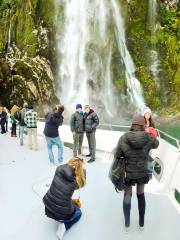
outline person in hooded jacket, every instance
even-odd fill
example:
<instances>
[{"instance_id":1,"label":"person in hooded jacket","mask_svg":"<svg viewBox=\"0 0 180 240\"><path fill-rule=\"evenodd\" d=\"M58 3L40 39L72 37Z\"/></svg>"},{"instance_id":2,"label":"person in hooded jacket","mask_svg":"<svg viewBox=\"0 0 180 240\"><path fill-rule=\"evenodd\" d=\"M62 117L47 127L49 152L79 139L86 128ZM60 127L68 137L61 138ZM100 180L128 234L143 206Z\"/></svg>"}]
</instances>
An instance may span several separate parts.
<instances>
[{"instance_id":1,"label":"person in hooded jacket","mask_svg":"<svg viewBox=\"0 0 180 240\"><path fill-rule=\"evenodd\" d=\"M17 119L19 123L19 131L20 145L23 146L24 142L24 134L27 130L26 129L26 124L24 120L26 112L28 111L28 105L29 104L25 103L24 102L23 107L20 111L15 114L16 121Z\"/></svg>"},{"instance_id":2,"label":"person in hooded jacket","mask_svg":"<svg viewBox=\"0 0 180 240\"><path fill-rule=\"evenodd\" d=\"M82 151L82 146L84 134L84 115L82 111L82 106L81 104L77 104L76 107L76 112L72 114L70 121L70 125L73 136L74 143L73 146L73 152L74 156L81 155Z\"/></svg>"},{"instance_id":3,"label":"person in hooded jacket","mask_svg":"<svg viewBox=\"0 0 180 240\"><path fill-rule=\"evenodd\" d=\"M79 189L85 186L86 180L84 165L84 160L78 157L74 157L69 160L67 164L61 165L57 167L54 178L48 191L44 196L43 200L45 207L45 213L48 217L53 219L59 222L60 224L56 233L57 237L61 240L66 230L70 229L81 217L82 213L79 207L73 203L72 197L75 190Z\"/></svg>"},{"instance_id":4,"label":"person in hooded jacket","mask_svg":"<svg viewBox=\"0 0 180 240\"><path fill-rule=\"evenodd\" d=\"M1 134L7 133L6 132L5 123L6 123L7 115L6 110L5 112L4 107L0 107L0 120L1 130Z\"/></svg>"},{"instance_id":5,"label":"person in hooded jacket","mask_svg":"<svg viewBox=\"0 0 180 240\"><path fill-rule=\"evenodd\" d=\"M8 132L8 123L10 116L10 114L7 108L5 107L4 106L4 111L5 111L7 115L6 115L5 128L6 132Z\"/></svg>"},{"instance_id":6,"label":"person in hooded jacket","mask_svg":"<svg viewBox=\"0 0 180 240\"><path fill-rule=\"evenodd\" d=\"M155 130L155 126L152 116L152 112L150 108L148 107L147 106L144 110L143 114L145 121L145 131L151 135L152 137L157 138L158 138L158 133L156 129ZM152 178L153 166L153 158L151 156L151 150L149 154L148 168L148 172L150 179Z\"/></svg>"},{"instance_id":7,"label":"person in hooded jacket","mask_svg":"<svg viewBox=\"0 0 180 240\"><path fill-rule=\"evenodd\" d=\"M45 117L45 125L43 133L44 133L46 139L48 150L49 157L50 163L55 163L54 155L52 149L52 148L55 144L58 148L58 161L59 163L63 162L63 144L59 135L59 130L58 132L59 126L61 126L63 122L63 118L62 114L64 110L64 106L62 105L57 105L55 109L51 112L47 113Z\"/></svg>"},{"instance_id":8,"label":"person in hooded jacket","mask_svg":"<svg viewBox=\"0 0 180 240\"><path fill-rule=\"evenodd\" d=\"M116 148L115 157L119 158L122 156L124 157L126 162L125 173L125 184L123 205L123 209L125 220L125 226L127 231L130 226L130 214L131 204L132 190L132 186L136 185L137 189L137 193L139 216L139 226L142 231L144 226L145 206L145 197L144 192L145 184L147 184L149 180L147 165L148 163L149 151L158 147L159 141L148 134L145 130L145 122L144 117L140 115L136 115L133 119L132 124L130 131L124 134L120 139Z\"/></svg>"},{"instance_id":9,"label":"person in hooded jacket","mask_svg":"<svg viewBox=\"0 0 180 240\"><path fill-rule=\"evenodd\" d=\"M85 156L87 157L91 157L88 163L94 162L95 161L96 145L96 139L95 137L96 129L99 124L99 120L98 115L93 111L95 110L91 109L89 105L85 105L84 111L85 109L84 118L84 127L86 134L88 142L89 150L89 154Z\"/></svg>"}]
</instances>

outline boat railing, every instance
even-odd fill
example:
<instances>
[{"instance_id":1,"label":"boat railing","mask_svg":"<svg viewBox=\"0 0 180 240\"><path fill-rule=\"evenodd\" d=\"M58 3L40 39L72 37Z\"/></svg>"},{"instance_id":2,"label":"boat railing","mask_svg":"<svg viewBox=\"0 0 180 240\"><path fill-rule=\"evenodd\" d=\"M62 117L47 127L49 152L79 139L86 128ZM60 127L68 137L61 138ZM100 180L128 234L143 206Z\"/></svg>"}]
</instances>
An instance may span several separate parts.
<instances>
[{"instance_id":1,"label":"boat railing","mask_svg":"<svg viewBox=\"0 0 180 240\"><path fill-rule=\"evenodd\" d=\"M159 129L156 129L158 133L158 136L166 141L176 147L180 150L180 139L178 139ZM111 124L100 124L99 127L101 129L103 129L115 131L124 131L124 132L129 130L130 126L125 125Z\"/></svg>"},{"instance_id":2,"label":"boat railing","mask_svg":"<svg viewBox=\"0 0 180 240\"><path fill-rule=\"evenodd\" d=\"M158 136L174 146L179 149L180 152L180 139L178 139L159 129L157 129L158 133ZM104 123L105 124L100 124L98 127L98 129L107 130L116 131L120 131L125 132L129 130L130 126L126 125L110 124L112 123L108 124ZM43 122L44 122L45 119L43 118L38 118L38 121Z\"/></svg>"}]
</instances>

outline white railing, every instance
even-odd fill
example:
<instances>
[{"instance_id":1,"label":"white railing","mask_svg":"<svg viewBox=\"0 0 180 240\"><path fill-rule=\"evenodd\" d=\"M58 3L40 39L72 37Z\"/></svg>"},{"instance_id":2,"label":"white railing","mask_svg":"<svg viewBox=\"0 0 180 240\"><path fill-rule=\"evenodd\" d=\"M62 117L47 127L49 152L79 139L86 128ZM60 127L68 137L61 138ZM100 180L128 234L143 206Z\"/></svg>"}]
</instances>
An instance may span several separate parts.
<instances>
[{"instance_id":1,"label":"white railing","mask_svg":"<svg viewBox=\"0 0 180 240\"><path fill-rule=\"evenodd\" d=\"M179 149L180 152L180 139L178 139L159 129L157 129L159 137L165 140L169 143L173 145ZM105 124L100 124L98 128L106 130L116 131L120 131L124 132L128 130L130 127L129 125L125 125L111 124L112 123L107 124L103 123ZM38 120L43 122L46 119L42 118L38 118ZM114 129L117 128L117 130ZM124 129L126 130L121 130Z\"/></svg>"}]
</instances>

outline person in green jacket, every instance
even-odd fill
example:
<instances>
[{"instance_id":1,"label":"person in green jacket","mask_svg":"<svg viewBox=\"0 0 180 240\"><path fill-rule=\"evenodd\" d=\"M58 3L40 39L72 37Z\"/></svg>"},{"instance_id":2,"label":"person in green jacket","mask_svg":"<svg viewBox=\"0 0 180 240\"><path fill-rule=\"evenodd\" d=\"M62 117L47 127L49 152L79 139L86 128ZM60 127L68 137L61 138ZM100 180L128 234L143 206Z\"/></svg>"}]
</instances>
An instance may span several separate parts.
<instances>
[{"instance_id":1,"label":"person in green jacket","mask_svg":"<svg viewBox=\"0 0 180 240\"><path fill-rule=\"evenodd\" d=\"M70 122L70 125L73 136L74 143L73 146L73 153L74 157L81 154L82 152L82 146L84 135L84 128L83 119L84 119L82 110L82 106L81 104L77 104L75 113L72 114Z\"/></svg>"}]
</instances>

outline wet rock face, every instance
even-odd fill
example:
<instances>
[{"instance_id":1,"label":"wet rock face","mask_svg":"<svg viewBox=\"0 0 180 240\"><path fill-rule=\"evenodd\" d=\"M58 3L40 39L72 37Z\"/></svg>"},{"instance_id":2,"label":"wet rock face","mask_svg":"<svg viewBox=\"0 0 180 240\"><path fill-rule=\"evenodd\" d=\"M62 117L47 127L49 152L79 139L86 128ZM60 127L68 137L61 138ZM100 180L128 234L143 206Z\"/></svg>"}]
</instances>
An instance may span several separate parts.
<instances>
[{"instance_id":1,"label":"wet rock face","mask_svg":"<svg viewBox=\"0 0 180 240\"><path fill-rule=\"evenodd\" d=\"M55 94L54 79L52 71L49 64L47 62L45 58L41 58L38 56L34 58L28 58L28 57L21 59L17 60L13 67L14 71L13 79L14 83L14 87L13 89L11 98L14 99L19 99L19 101L27 100L27 98L29 102L36 103L37 105L44 104L50 104L57 101ZM17 95L19 91L24 93L23 94L22 96L17 96Z\"/></svg>"},{"instance_id":2,"label":"wet rock face","mask_svg":"<svg viewBox=\"0 0 180 240\"><path fill-rule=\"evenodd\" d=\"M16 103L22 106L23 102L27 102L30 104L40 105L45 104L50 105L58 101L55 92L55 82L51 67L45 58L41 58L38 56L32 58L25 56L21 58L17 59L13 57L13 64L4 60L6 59L0 61L0 96L1 104L8 106L10 106Z\"/></svg>"},{"instance_id":3,"label":"wet rock face","mask_svg":"<svg viewBox=\"0 0 180 240\"><path fill-rule=\"evenodd\" d=\"M11 74L10 67L5 61L5 59L1 59L0 62L0 103L1 103L3 99L3 105L8 105L8 100L11 89L10 76Z\"/></svg>"},{"instance_id":4,"label":"wet rock face","mask_svg":"<svg viewBox=\"0 0 180 240\"><path fill-rule=\"evenodd\" d=\"M55 91L56 60L54 43L55 29L53 24L54 8L54 0L49 0L46 5L42 0L29 1L31 0L24 1L20 0L14 1L8 1L2 0L0 3L0 104L10 107L15 103L22 106L23 102L40 106L45 105L51 105L58 102Z\"/></svg>"},{"instance_id":5,"label":"wet rock face","mask_svg":"<svg viewBox=\"0 0 180 240\"><path fill-rule=\"evenodd\" d=\"M161 0L161 2L165 4L167 8L175 8L176 9L178 5L178 2L180 1L176 0Z\"/></svg>"},{"instance_id":6,"label":"wet rock face","mask_svg":"<svg viewBox=\"0 0 180 240\"><path fill-rule=\"evenodd\" d=\"M0 76L1 96L0 94L2 104L9 106L14 105L12 104L16 103L21 106L24 102L35 105L49 104L50 105L58 101L55 92L54 79L52 71L50 66L45 58L41 58L38 56L31 58L23 56L23 58L16 59L15 57L13 60L13 65L4 61L6 60L0 62L0 72L1 70Z\"/></svg>"}]
</instances>

